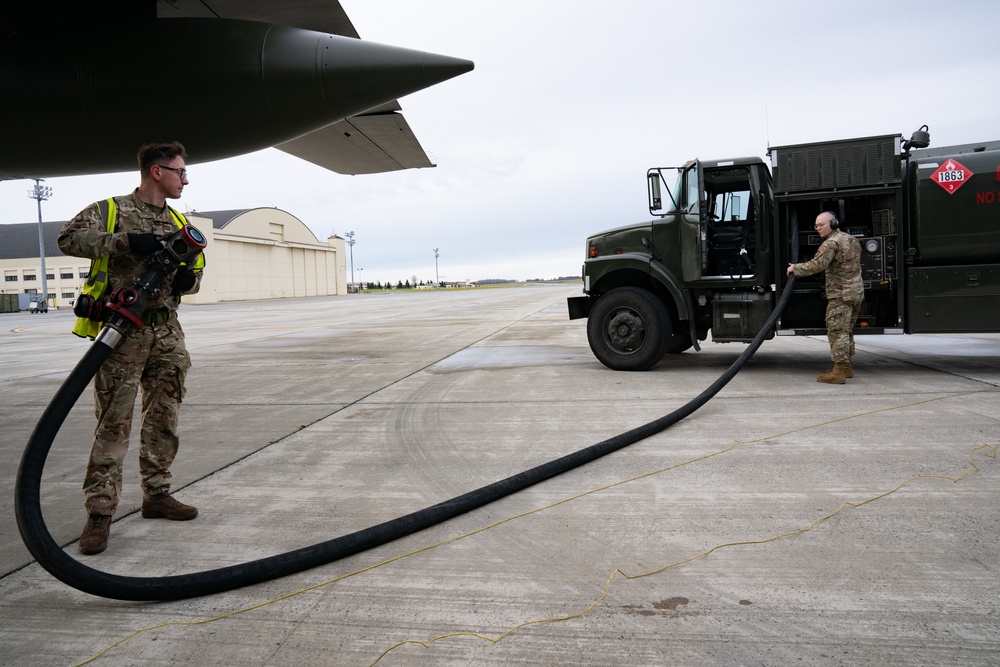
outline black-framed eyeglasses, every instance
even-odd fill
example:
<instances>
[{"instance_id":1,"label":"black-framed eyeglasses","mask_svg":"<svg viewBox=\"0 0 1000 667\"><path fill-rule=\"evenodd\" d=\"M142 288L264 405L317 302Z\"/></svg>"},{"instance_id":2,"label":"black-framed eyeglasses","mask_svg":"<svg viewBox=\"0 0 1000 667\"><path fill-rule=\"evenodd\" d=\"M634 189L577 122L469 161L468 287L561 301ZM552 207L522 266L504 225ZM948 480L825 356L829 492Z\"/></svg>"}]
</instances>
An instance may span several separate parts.
<instances>
[{"instance_id":1,"label":"black-framed eyeglasses","mask_svg":"<svg viewBox=\"0 0 1000 667\"><path fill-rule=\"evenodd\" d=\"M164 165L158 165L161 169L165 169L176 172L181 180L185 180L187 173L186 168L177 168L171 167Z\"/></svg>"}]
</instances>

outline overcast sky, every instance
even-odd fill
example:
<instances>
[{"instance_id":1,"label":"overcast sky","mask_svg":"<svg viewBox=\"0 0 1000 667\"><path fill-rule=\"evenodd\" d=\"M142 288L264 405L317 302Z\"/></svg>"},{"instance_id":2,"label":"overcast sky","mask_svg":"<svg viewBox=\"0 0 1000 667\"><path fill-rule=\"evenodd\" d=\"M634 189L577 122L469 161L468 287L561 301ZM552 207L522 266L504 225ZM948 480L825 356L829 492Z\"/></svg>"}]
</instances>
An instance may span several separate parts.
<instances>
[{"instance_id":1,"label":"overcast sky","mask_svg":"<svg viewBox=\"0 0 1000 667\"><path fill-rule=\"evenodd\" d=\"M355 177L331 173L273 149L190 168L190 183L175 208L204 211L275 206L301 219L320 239L354 230L353 264L358 281L434 280L434 248L440 248L439 274L442 279L543 278L579 274L587 234L649 218L644 176L650 166L674 166L692 158L765 157L767 146L913 131L927 123L934 146L1000 139L1000 4L991 0L840 0L836 2L779 1L581 0L341 0L362 39L474 60L475 71L400 99L404 115L437 168ZM48 179L54 195L42 204L45 220L66 220L95 199L130 192L139 181L135 173ZM33 181L4 181L0 183L0 223L37 221L36 201L28 197Z\"/></svg>"}]
</instances>

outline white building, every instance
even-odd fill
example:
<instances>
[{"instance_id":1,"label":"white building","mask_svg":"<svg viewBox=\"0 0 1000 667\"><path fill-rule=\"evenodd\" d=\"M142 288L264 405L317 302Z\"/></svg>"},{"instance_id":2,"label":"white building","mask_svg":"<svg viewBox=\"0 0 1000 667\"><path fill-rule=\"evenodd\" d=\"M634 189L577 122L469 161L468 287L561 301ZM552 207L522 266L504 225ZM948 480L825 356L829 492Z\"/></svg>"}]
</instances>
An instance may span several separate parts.
<instances>
[{"instance_id":1,"label":"white building","mask_svg":"<svg viewBox=\"0 0 1000 667\"><path fill-rule=\"evenodd\" d=\"M185 213L189 221L207 237L206 264L199 293L183 297L184 303L199 303L347 294L345 240L334 234L322 244L301 220L278 208ZM0 293L40 294L42 290L41 267L39 252L38 223L0 224ZM56 240L64 222L46 222L42 224L45 247L46 280L49 307L68 307L89 272L89 260L66 256L57 247Z\"/></svg>"}]
</instances>

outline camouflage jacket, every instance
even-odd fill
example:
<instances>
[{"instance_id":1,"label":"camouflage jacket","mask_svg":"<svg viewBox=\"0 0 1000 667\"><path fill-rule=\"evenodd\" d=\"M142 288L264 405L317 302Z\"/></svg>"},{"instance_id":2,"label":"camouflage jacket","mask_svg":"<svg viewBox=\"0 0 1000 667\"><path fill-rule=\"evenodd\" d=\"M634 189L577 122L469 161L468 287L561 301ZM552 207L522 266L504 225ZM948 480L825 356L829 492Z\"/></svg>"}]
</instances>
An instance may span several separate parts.
<instances>
[{"instance_id":1,"label":"camouflage jacket","mask_svg":"<svg viewBox=\"0 0 1000 667\"><path fill-rule=\"evenodd\" d=\"M154 233L160 235L172 234L178 228L166 206L160 213L155 211L139 198L136 190L130 195L115 197L117 216L114 232L108 234L105 221L96 203L90 205L63 226L57 241L58 247L66 255L96 260L105 255L109 256L108 275L108 292L119 287L129 287L146 272L145 259L130 253L127 233ZM155 299L151 299L147 305L148 309L170 308L175 311L180 300L171 295L171 286L169 281L159 291ZM196 271L195 285L183 294L194 294L200 289L201 271Z\"/></svg>"},{"instance_id":2,"label":"camouflage jacket","mask_svg":"<svg viewBox=\"0 0 1000 667\"><path fill-rule=\"evenodd\" d=\"M828 299L859 300L864 296L860 262L861 252L860 243L850 234L837 230L823 241L812 260L793 265L795 277L803 277L825 271L825 292Z\"/></svg>"}]
</instances>

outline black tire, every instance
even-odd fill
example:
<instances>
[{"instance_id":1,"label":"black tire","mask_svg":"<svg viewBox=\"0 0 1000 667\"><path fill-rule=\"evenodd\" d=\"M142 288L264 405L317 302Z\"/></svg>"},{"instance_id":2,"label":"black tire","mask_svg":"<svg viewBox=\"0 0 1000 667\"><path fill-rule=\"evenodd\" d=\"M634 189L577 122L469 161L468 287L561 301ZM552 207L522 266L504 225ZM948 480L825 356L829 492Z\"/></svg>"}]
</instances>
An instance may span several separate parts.
<instances>
[{"instance_id":1,"label":"black tire","mask_svg":"<svg viewBox=\"0 0 1000 667\"><path fill-rule=\"evenodd\" d=\"M599 361L612 370L641 371L649 369L662 359L666 352L672 333L670 316L665 306L655 295L644 289L633 287L621 287L602 295L594 305L588 320L588 341L593 352Z\"/></svg>"}]
</instances>

